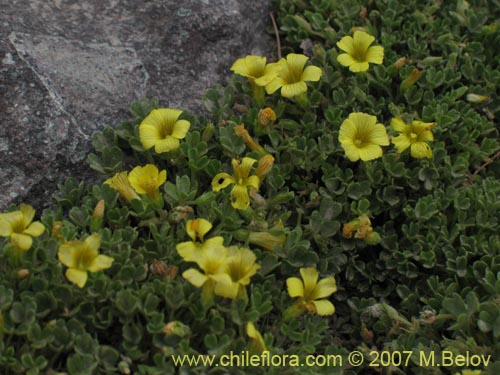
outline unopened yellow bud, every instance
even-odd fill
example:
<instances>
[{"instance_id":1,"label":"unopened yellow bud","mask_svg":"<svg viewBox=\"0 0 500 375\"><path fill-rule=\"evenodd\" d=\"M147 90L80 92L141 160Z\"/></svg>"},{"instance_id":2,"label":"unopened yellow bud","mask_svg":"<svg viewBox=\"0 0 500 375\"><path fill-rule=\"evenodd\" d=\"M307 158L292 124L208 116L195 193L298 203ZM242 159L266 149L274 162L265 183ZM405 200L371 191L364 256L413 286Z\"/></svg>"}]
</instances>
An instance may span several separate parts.
<instances>
[{"instance_id":1,"label":"unopened yellow bud","mask_svg":"<svg viewBox=\"0 0 500 375\"><path fill-rule=\"evenodd\" d=\"M248 238L248 242L255 245L262 247L269 251L274 251L276 245L279 245L281 248L284 244L286 239L284 232L282 234L276 235L269 232L250 232Z\"/></svg>"},{"instance_id":2,"label":"unopened yellow bud","mask_svg":"<svg viewBox=\"0 0 500 375\"><path fill-rule=\"evenodd\" d=\"M354 231L356 231L359 226L359 221L360 220L356 219L352 221L343 225L342 234L344 238L352 238Z\"/></svg>"},{"instance_id":3,"label":"unopened yellow bud","mask_svg":"<svg viewBox=\"0 0 500 375\"><path fill-rule=\"evenodd\" d=\"M406 63L407 59L406 57L402 57L398 59L393 65L397 70L401 69Z\"/></svg>"},{"instance_id":4,"label":"unopened yellow bud","mask_svg":"<svg viewBox=\"0 0 500 375\"><path fill-rule=\"evenodd\" d=\"M266 175L270 173L274 164L274 160L275 160L273 156L269 154L267 154L260 158L258 162L258 165L255 171L255 175L259 177L262 180Z\"/></svg>"},{"instance_id":5,"label":"unopened yellow bud","mask_svg":"<svg viewBox=\"0 0 500 375\"><path fill-rule=\"evenodd\" d=\"M211 122L207 124L202 134L202 140L206 142L208 142L212 137L215 131L215 125Z\"/></svg>"},{"instance_id":6,"label":"unopened yellow bud","mask_svg":"<svg viewBox=\"0 0 500 375\"><path fill-rule=\"evenodd\" d=\"M23 279L27 277L28 275L29 277L30 271L28 269L22 268L24 269L19 269L17 272L18 277L21 279Z\"/></svg>"},{"instance_id":7,"label":"unopened yellow bud","mask_svg":"<svg viewBox=\"0 0 500 375\"><path fill-rule=\"evenodd\" d=\"M416 81L420 78L421 74L419 70L415 68L410 74L407 78L405 78L401 84L400 88L403 93L407 91L412 87L415 85Z\"/></svg>"},{"instance_id":8,"label":"unopened yellow bud","mask_svg":"<svg viewBox=\"0 0 500 375\"><path fill-rule=\"evenodd\" d=\"M51 235L57 240L62 240L64 239L61 233L61 231L63 224L61 221L54 221L52 225Z\"/></svg>"},{"instance_id":9,"label":"unopened yellow bud","mask_svg":"<svg viewBox=\"0 0 500 375\"><path fill-rule=\"evenodd\" d=\"M260 110L258 116L258 124L263 127L267 127L267 126L272 124L276 119L276 114L272 108L267 107Z\"/></svg>"},{"instance_id":10,"label":"unopened yellow bud","mask_svg":"<svg viewBox=\"0 0 500 375\"><path fill-rule=\"evenodd\" d=\"M104 200L100 200L96 205L94 209L91 221L91 231L94 232L98 230L101 226L104 215L105 206L105 202Z\"/></svg>"},{"instance_id":11,"label":"unopened yellow bud","mask_svg":"<svg viewBox=\"0 0 500 375\"><path fill-rule=\"evenodd\" d=\"M177 321L171 321L163 328L163 332L167 335L175 335L181 337L185 337L189 335L190 334L190 330L189 326L186 325L181 322Z\"/></svg>"},{"instance_id":12,"label":"unopened yellow bud","mask_svg":"<svg viewBox=\"0 0 500 375\"><path fill-rule=\"evenodd\" d=\"M466 95L466 100L472 103L478 104L489 100L491 96L472 94L474 93L470 93Z\"/></svg>"}]
</instances>

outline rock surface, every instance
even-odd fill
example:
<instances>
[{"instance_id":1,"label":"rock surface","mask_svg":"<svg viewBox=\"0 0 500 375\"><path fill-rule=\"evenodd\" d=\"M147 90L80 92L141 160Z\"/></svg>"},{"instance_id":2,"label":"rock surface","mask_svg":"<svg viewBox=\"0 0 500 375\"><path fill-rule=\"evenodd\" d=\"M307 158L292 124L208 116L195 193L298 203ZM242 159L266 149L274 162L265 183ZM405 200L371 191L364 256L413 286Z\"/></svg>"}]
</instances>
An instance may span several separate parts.
<instances>
[{"instance_id":1,"label":"rock surface","mask_svg":"<svg viewBox=\"0 0 500 375\"><path fill-rule=\"evenodd\" d=\"M35 205L39 209L50 205L57 185L70 175L83 180L94 174L87 166L85 159L90 149L90 140L93 132L128 118L128 107L132 101L145 97L158 97L162 106L183 109L198 114L203 113L201 99L206 90L215 83L223 83L234 60L247 54L274 55L273 38L268 33L270 26L270 0L18 0L0 0L0 113L2 117L0 128L0 211L22 201Z\"/></svg>"}]
</instances>

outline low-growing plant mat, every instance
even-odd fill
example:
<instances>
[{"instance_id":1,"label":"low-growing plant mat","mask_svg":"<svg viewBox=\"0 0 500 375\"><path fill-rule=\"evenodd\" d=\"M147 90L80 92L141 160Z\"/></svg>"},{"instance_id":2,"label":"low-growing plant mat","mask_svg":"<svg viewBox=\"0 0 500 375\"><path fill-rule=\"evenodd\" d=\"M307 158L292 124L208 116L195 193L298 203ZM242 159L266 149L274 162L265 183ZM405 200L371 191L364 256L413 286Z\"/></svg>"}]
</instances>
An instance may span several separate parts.
<instances>
[{"instance_id":1,"label":"low-growing plant mat","mask_svg":"<svg viewBox=\"0 0 500 375\"><path fill-rule=\"evenodd\" d=\"M0 374L142 374L423 374L496 375L500 373L500 172L498 132L500 68L500 1L391 1L275 0L277 56L243 56L230 67L235 74L226 84L207 91L204 101L209 114L197 117L178 108L164 108L158 99L145 99L130 105L130 120L95 134L88 164L102 176L101 183L92 186L72 178L58 188L52 208L37 214L25 203L0 214Z\"/></svg>"}]
</instances>

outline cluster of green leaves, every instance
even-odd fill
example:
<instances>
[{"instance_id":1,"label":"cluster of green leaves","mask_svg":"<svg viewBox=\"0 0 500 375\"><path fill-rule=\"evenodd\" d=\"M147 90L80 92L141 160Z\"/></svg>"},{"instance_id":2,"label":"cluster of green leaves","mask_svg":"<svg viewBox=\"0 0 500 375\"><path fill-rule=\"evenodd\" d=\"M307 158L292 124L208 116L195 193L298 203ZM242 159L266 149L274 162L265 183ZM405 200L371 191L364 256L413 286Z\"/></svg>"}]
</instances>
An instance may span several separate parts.
<instances>
[{"instance_id":1,"label":"cluster of green leaves","mask_svg":"<svg viewBox=\"0 0 500 375\"><path fill-rule=\"evenodd\" d=\"M355 349L368 353L373 350L454 351L493 356L483 374L497 374L500 370L500 181L500 162L493 156L499 151L498 132L493 120L500 115L500 102L495 98L500 82L500 68L496 48L500 41L500 4L496 1L383 1L275 0L283 42L283 53L304 51L323 72L321 80L308 86L308 105L300 105L277 94L265 98L265 105L274 109L279 120L265 129L258 125L259 110L247 79L235 76L224 86L211 88L203 100L211 116L182 115L192 126L178 150L160 155L142 148L138 128L143 118L160 103L148 99L131 105L131 120L95 134L89 166L106 177L148 162L167 170L167 181L162 190L164 209L125 201L106 184L88 186L71 178L60 189L54 209L44 211L41 220L47 229L25 256L15 262L0 254L0 370L5 374L51 374L62 370L72 375L133 373L147 375L176 373L171 354L235 354L247 349L246 322L254 322L273 354L341 354L345 361L343 367L257 368L256 373L323 374L367 374L368 367L348 368L347 353ZM202 305L199 291L179 275L189 267L174 250L178 243L189 240L185 230L186 219L203 217L215 225L208 236L222 235L227 245L249 246L256 254L261 267L248 288L248 298L234 301L217 297L215 305ZM392 145L384 148L384 157L368 162L349 162L338 140L339 125L352 111L377 115L378 122L388 125L395 116L435 123L432 159L412 159L408 152L398 155ZM260 196L247 211L233 209L227 189L217 194L211 190L212 178L221 171L231 172L231 158L257 157L234 132L234 125L241 123L276 161L261 187ZM337 308L332 318L306 314L295 320L284 321L283 312L293 303L286 291L286 279L299 274L299 267L313 267L336 278L339 289L330 299ZM102 236L101 252L116 259L110 269L91 275L83 290L68 282L56 254L61 242L80 239L97 230ZM384 64L372 67L364 74L354 74L337 62L337 43L344 35L352 35L352 27L364 27L385 50ZM246 243L235 233L267 230L282 221L287 231L286 242L271 252ZM377 245L342 237L342 225L366 213L383 240ZM461 368L420 368L416 359L408 367L386 369L394 374L453 374ZM193 366L180 369L186 373L249 373L249 369ZM168 322L180 322L189 329L179 336L163 332ZM100 200L105 202L104 218L97 228L92 220L93 210ZM422 76L411 88L402 90L401 83L416 68ZM493 100L474 104L465 100L468 93L492 96ZM403 67L393 65L402 57L407 59Z\"/></svg>"}]
</instances>

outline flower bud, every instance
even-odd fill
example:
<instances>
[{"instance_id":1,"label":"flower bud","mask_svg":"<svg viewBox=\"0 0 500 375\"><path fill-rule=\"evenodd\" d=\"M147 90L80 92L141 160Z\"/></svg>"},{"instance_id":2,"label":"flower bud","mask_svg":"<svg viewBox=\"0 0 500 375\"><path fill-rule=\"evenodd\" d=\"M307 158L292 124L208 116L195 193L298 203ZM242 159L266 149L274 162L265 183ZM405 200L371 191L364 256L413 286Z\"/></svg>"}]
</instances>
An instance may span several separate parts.
<instances>
[{"instance_id":1,"label":"flower bud","mask_svg":"<svg viewBox=\"0 0 500 375\"><path fill-rule=\"evenodd\" d=\"M23 279L30 275L30 271L28 269L24 268L23 269L19 269L17 272L18 277L21 279Z\"/></svg>"},{"instance_id":2,"label":"flower bud","mask_svg":"<svg viewBox=\"0 0 500 375\"><path fill-rule=\"evenodd\" d=\"M407 92L410 88L414 86L417 80L420 78L421 74L419 70L415 68L410 74L407 78L404 79L400 86L400 89L402 93L403 93Z\"/></svg>"},{"instance_id":3,"label":"flower bud","mask_svg":"<svg viewBox=\"0 0 500 375\"><path fill-rule=\"evenodd\" d=\"M171 321L163 328L163 332L167 335L175 335L181 337L181 338L190 335L191 331L190 332L190 327L178 321Z\"/></svg>"},{"instance_id":4,"label":"flower bud","mask_svg":"<svg viewBox=\"0 0 500 375\"><path fill-rule=\"evenodd\" d=\"M407 60L407 58L406 57L402 57L398 59L393 65L397 70L400 70L405 64Z\"/></svg>"},{"instance_id":5,"label":"flower bud","mask_svg":"<svg viewBox=\"0 0 500 375\"><path fill-rule=\"evenodd\" d=\"M267 126L272 124L276 119L276 114L272 108L267 107L262 109L261 109L258 114L258 124L262 127L267 127Z\"/></svg>"},{"instance_id":6,"label":"flower bud","mask_svg":"<svg viewBox=\"0 0 500 375\"><path fill-rule=\"evenodd\" d=\"M209 123L208 123L203 131L202 136L202 140L206 142L210 142L209 141L212 137L215 131L215 125L211 122Z\"/></svg>"},{"instance_id":7,"label":"flower bud","mask_svg":"<svg viewBox=\"0 0 500 375\"><path fill-rule=\"evenodd\" d=\"M169 266L164 262L160 260L154 260L150 266L150 272L154 275L158 276L163 279L167 279L172 280L177 276L178 271L178 267L174 266Z\"/></svg>"},{"instance_id":8,"label":"flower bud","mask_svg":"<svg viewBox=\"0 0 500 375\"><path fill-rule=\"evenodd\" d=\"M54 221L52 224L52 228L51 233L52 237L53 237L57 240L62 240L64 239L61 233L61 231L63 224L61 221Z\"/></svg>"},{"instance_id":9,"label":"flower bud","mask_svg":"<svg viewBox=\"0 0 500 375\"><path fill-rule=\"evenodd\" d=\"M275 160L273 156L269 154L267 154L260 158L258 162L258 165L256 169L254 174L260 178L261 180L271 171L274 164L274 160Z\"/></svg>"},{"instance_id":10,"label":"flower bud","mask_svg":"<svg viewBox=\"0 0 500 375\"><path fill-rule=\"evenodd\" d=\"M488 101L490 98L490 96L473 94L474 93L470 93L466 95L466 100L472 103L478 104L481 103Z\"/></svg>"},{"instance_id":11,"label":"flower bud","mask_svg":"<svg viewBox=\"0 0 500 375\"><path fill-rule=\"evenodd\" d=\"M248 242L255 245L259 246L269 251L274 251L275 246L278 245L281 247L284 245L286 238L284 232L281 234L273 234L269 232L250 232L248 238Z\"/></svg>"},{"instance_id":12,"label":"flower bud","mask_svg":"<svg viewBox=\"0 0 500 375\"><path fill-rule=\"evenodd\" d=\"M101 227L104 215L105 206L105 202L104 200L100 200L96 205L93 212L91 222L91 231L94 232L98 230Z\"/></svg>"}]
</instances>

